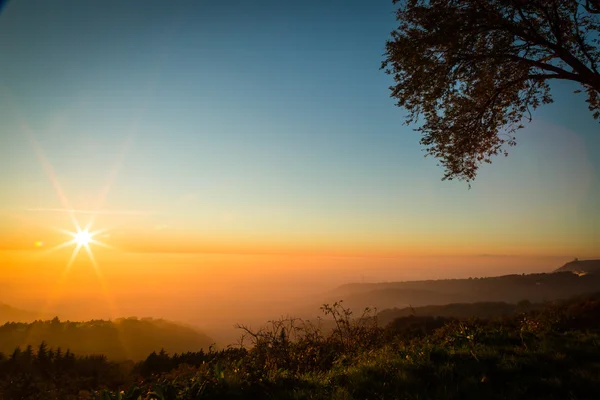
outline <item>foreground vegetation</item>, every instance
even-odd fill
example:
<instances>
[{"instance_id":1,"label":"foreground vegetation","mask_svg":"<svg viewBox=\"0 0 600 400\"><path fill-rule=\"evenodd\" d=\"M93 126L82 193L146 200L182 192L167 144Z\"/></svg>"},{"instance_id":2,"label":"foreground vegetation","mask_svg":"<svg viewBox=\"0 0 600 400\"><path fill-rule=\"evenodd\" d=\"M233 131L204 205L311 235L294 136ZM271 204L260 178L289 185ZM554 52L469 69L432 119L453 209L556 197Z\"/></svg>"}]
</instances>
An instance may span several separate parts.
<instances>
[{"instance_id":1,"label":"foreground vegetation","mask_svg":"<svg viewBox=\"0 0 600 400\"><path fill-rule=\"evenodd\" d=\"M41 346L35 353L29 348L0 358L0 398L81 399L204 399L251 398L302 399L593 399L600 393L600 295L547 305L543 309L492 320L463 319L412 315L400 318L382 329L369 311L357 319L339 303L322 307L327 318L334 321L335 328L330 332L318 324L290 318L273 321L259 331L241 326L244 336L238 345L224 350L170 355L165 352L154 353L138 364L114 363L103 357L77 357Z\"/></svg>"}]
</instances>

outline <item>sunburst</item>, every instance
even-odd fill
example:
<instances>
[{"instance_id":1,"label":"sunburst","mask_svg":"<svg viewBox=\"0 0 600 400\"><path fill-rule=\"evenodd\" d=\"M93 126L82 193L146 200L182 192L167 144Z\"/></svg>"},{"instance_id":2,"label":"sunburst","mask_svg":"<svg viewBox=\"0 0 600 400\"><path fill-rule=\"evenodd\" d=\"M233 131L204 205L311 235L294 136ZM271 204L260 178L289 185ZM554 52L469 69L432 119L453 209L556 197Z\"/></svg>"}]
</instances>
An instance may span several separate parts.
<instances>
[{"instance_id":1,"label":"sunburst","mask_svg":"<svg viewBox=\"0 0 600 400\"><path fill-rule=\"evenodd\" d=\"M133 118L130 130L126 135L123 149L119 152L119 156L110 172L109 180L101 191L95 209L99 211L90 213L74 209L70 204L67 197L63 191L52 166L45 156L35 134L14 102L10 103L19 121L20 131L28 141L50 182L53 186L61 205L60 211L68 213L74 226L73 231L54 228L71 238L47 251L51 251L70 246L74 246L70 259L58 282L54 295L49 297L47 304L43 307L42 311L48 310L53 299L58 297L63 288L63 284L73 263L83 247L94 267L95 273L114 317L119 314L116 304L95 258L92 250L92 246L100 246L115 249L95 239L98 235L110 229L91 230L93 223L93 219L96 214L106 213L106 210L102 211L104 203L117 176L126 154L133 142L139 128L140 121L146 109L150 96L151 90L155 83L156 77L149 82L146 95L137 116ZM91 214L91 218L88 224L82 229L75 214ZM44 247L44 242L38 240L36 247ZM141 214L138 212L126 212L122 214ZM115 229L114 225L110 230Z\"/></svg>"},{"instance_id":2,"label":"sunburst","mask_svg":"<svg viewBox=\"0 0 600 400\"><path fill-rule=\"evenodd\" d=\"M83 246L88 246L91 241L93 240L92 237L93 235L88 230L84 230L79 232L75 233L74 238L78 245Z\"/></svg>"},{"instance_id":3,"label":"sunburst","mask_svg":"<svg viewBox=\"0 0 600 400\"><path fill-rule=\"evenodd\" d=\"M98 266L92 251L92 245L110 248L112 247L95 239L98 235L106 231L106 229L102 229L93 231L91 229L93 222L93 218L83 229L76 219L73 219L75 230L71 231L60 229L57 230L72 238L51 249L51 251L57 250L69 246L74 246L74 248L69 261L65 272L69 270L80 252L83 248L86 252L95 269L98 270Z\"/></svg>"}]
</instances>

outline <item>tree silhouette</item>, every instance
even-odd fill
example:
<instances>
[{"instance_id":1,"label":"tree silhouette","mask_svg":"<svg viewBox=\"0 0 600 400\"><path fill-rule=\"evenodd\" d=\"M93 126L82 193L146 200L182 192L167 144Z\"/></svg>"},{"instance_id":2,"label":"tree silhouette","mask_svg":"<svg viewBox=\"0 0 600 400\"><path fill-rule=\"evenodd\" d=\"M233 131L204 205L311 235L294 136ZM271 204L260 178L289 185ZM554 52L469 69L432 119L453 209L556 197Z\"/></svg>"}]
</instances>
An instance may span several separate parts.
<instances>
[{"instance_id":1,"label":"tree silhouette","mask_svg":"<svg viewBox=\"0 0 600 400\"><path fill-rule=\"evenodd\" d=\"M50 359L47 344L43 341L42 341L38 348L37 357L37 361L41 366L45 366L49 363Z\"/></svg>"},{"instance_id":2,"label":"tree silhouette","mask_svg":"<svg viewBox=\"0 0 600 400\"><path fill-rule=\"evenodd\" d=\"M387 43L382 68L394 77L395 83L391 88L391 96L397 100L397 105L408 110L407 124L424 120L418 129L427 154L438 158L445 169L444 180L456 178L469 182L474 179L482 162L490 163L493 156L507 153L507 148L516 144L515 132L523 126L523 120L531 121L531 111L552 101L549 81L564 80L578 83L585 94L589 109L596 120L600 117L600 0L393 0L398 6L396 15L399 25Z\"/></svg>"}]
</instances>

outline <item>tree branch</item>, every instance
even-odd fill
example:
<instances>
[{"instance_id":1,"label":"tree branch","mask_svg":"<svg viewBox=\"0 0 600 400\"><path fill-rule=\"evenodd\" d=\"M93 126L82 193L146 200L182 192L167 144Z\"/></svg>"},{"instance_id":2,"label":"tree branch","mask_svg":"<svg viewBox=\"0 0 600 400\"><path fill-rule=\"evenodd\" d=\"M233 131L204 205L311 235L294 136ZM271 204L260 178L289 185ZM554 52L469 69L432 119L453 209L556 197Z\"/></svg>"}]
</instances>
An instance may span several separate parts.
<instances>
[{"instance_id":1,"label":"tree branch","mask_svg":"<svg viewBox=\"0 0 600 400\"><path fill-rule=\"evenodd\" d=\"M561 46L563 45L562 34L560 27L560 21L558 16L558 12L555 1L552 1L552 15L550 10L545 7L542 10L546 17L550 26L551 30L553 34L556 39L557 45Z\"/></svg>"},{"instance_id":2,"label":"tree branch","mask_svg":"<svg viewBox=\"0 0 600 400\"><path fill-rule=\"evenodd\" d=\"M527 58L515 55L516 54L483 54L475 56L469 54L467 55L459 55L458 60L461 61L468 61L468 59L477 60L496 59L500 59L504 58L525 63L531 66L547 71L553 72L562 76L562 79L573 80L582 83L586 82L582 77L578 75L551 64L546 63L542 61ZM555 58L553 55L551 58Z\"/></svg>"},{"instance_id":3,"label":"tree branch","mask_svg":"<svg viewBox=\"0 0 600 400\"><path fill-rule=\"evenodd\" d=\"M552 79L567 80L572 80L572 78L567 77L563 76L560 74L531 74L527 76L527 79L530 79L540 81Z\"/></svg>"},{"instance_id":4,"label":"tree branch","mask_svg":"<svg viewBox=\"0 0 600 400\"><path fill-rule=\"evenodd\" d=\"M585 5L583 5L584 9L588 12L592 14L600 14L600 1L598 0L586 0Z\"/></svg>"},{"instance_id":5,"label":"tree branch","mask_svg":"<svg viewBox=\"0 0 600 400\"><path fill-rule=\"evenodd\" d=\"M517 10L526 23L531 27L532 35L513 22L508 22L500 17L500 26L504 26L508 31L520 37L527 42L536 43L551 50L576 72L582 77L585 82L600 92L600 76L591 70L568 50L563 47L551 42L542 36L525 16L521 8L517 6ZM591 0L596 2L599 0ZM600 13L600 8L597 12Z\"/></svg>"},{"instance_id":6,"label":"tree branch","mask_svg":"<svg viewBox=\"0 0 600 400\"><path fill-rule=\"evenodd\" d=\"M597 74L599 73L597 68L596 61L589 53L587 49L586 43L581 35L578 9L575 9L573 19L575 30L575 40L583 54L587 58L590 63L592 70Z\"/></svg>"}]
</instances>

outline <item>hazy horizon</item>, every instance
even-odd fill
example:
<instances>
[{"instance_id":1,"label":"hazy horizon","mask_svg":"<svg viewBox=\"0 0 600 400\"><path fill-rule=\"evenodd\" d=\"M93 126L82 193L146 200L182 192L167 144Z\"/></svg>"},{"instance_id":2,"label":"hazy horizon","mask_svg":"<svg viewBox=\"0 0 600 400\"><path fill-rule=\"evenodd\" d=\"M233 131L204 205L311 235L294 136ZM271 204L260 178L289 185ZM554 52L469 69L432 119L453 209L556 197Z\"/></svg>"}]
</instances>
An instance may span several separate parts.
<instances>
[{"instance_id":1,"label":"hazy horizon","mask_svg":"<svg viewBox=\"0 0 600 400\"><path fill-rule=\"evenodd\" d=\"M377 259L358 257L283 256L261 255L179 255L175 263L172 255L153 255L144 257L136 254L118 254L119 262L111 262L111 254L97 254L97 263L103 266L101 285L98 276L87 268L85 260L74 263L68 275L63 277L60 264L28 276L18 271L27 271L27 262L11 265L0 283L3 293L1 301L15 307L42 313L44 317L58 316L69 320L112 319L130 316L164 318L201 326L225 323L228 327L247 318L254 320L270 318L283 313L290 313L312 302L316 315L320 304L328 293L339 286L350 283L369 283L485 277L513 274L551 272L572 259L572 257L524 257L506 256L450 257L446 256L405 258L383 257ZM255 274L247 267L258 263L269 274ZM205 276L199 275L195 269L199 266L205 266ZM39 262L39 258L33 257L28 260L33 263ZM135 283L143 275L143 282Z\"/></svg>"}]
</instances>

